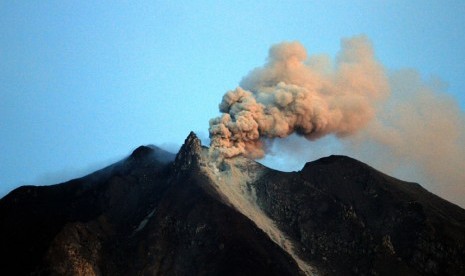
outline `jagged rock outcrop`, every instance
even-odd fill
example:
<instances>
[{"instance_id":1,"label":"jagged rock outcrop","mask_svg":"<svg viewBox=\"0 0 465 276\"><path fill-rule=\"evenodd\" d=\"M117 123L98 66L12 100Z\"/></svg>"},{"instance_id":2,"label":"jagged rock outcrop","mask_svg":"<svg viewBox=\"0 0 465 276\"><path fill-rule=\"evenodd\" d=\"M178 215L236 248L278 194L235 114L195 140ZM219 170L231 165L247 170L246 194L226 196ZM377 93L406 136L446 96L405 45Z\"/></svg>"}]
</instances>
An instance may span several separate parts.
<instances>
[{"instance_id":1,"label":"jagged rock outcrop","mask_svg":"<svg viewBox=\"0 0 465 276\"><path fill-rule=\"evenodd\" d=\"M201 161L202 148L200 140L197 137L194 132L190 132L183 145L180 149L176 156L174 163L174 167L176 171L188 170L195 167L198 167Z\"/></svg>"},{"instance_id":2,"label":"jagged rock outcrop","mask_svg":"<svg viewBox=\"0 0 465 276\"><path fill-rule=\"evenodd\" d=\"M87 176L57 185L39 187L29 186L20 187L0 200L0 271L5 275L277 275L304 275L302 262L307 263L313 272L323 275L465 275L465 210L458 207L430 193L417 184L403 182L385 175L358 161L344 156L332 156L309 163L299 172L285 173L270 169L242 157L227 161L212 160L194 133L190 133L176 156L153 146L140 146L126 159Z\"/></svg>"}]
</instances>

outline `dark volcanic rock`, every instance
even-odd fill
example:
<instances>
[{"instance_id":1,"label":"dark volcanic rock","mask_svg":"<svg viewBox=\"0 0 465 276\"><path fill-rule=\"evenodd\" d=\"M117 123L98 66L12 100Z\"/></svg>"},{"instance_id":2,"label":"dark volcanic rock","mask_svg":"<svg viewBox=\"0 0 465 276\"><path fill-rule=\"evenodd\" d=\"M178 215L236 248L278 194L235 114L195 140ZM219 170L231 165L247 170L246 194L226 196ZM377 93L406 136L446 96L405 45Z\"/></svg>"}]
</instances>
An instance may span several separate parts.
<instances>
[{"instance_id":1,"label":"dark volcanic rock","mask_svg":"<svg viewBox=\"0 0 465 276\"><path fill-rule=\"evenodd\" d=\"M404 182L385 175L358 161L344 156L330 156L311 163L307 163L301 172L293 173L270 171L255 184L260 205L294 241L304 259L317 264L321 272L338 275L360 274L403 275L465 275L465 210L430 193L417 184Z\"/></svg>"},{"instance_id":2,"label":"dark volcanic rock","mask_svg":"<svg viewBox=\"0 0 465 276\"><path fill-rule=\"evenodd\" d=\"M22 187L12 192L0 201L0 211L1 271L5 275L150 275L299 275L299 270L292 258L284 252L247 218L215 197L213 192L205 190L210 180L203 175L197 165L200 142L192 133L176 157L157 148L139 147L126 160L83 178L57 185L45 187Z\"/></svg>"},{"instance_id":3,"label":"dark volcanic rock","mask_svg":"<svg viewBox=\"0 0 465 276\"><path fill-rule=\"evenodd\" d=\"M205 170L205 149L192 132L176 156L153 146L140 146L128 158L85 177L57 185L40 187L26 186L18 188L0 200L0 260L2 275L256 275L295 275L302 274L294 259L279 246L252 221L232 207L213 187L223 183L215 183ZM383 174L360 162L344 156L332 156L306 164L302 171L290 173L279 172L254 164L241 169L245 175L260 169L260 177L250 185L260 207L288 237L301 259L313 265L318 274L343 275L465 275L465 211L430 193L417 184L400 181ZM221 166L219 170L228 170L227 166Z\"/></svg>"}]
</instances>

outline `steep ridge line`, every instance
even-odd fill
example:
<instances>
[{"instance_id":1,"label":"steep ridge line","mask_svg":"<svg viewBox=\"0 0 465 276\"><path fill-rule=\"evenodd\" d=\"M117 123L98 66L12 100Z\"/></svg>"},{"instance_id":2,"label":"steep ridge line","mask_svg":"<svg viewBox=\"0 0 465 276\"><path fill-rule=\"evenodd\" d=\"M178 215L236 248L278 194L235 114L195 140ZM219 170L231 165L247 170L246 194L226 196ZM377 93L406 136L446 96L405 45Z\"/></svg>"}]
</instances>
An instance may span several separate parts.
<instances>
[{"instance_id":1,"label":"steep ridge line","mask_svg":"<svg viewBox=\"0 0 465 276\"><path fill-rule=\"evenodd\" d=\"M305 275L317 275L316 269L309 265L298 256L294 249L292 241L278 228L273 220L268 217L258 205L254 187L251 184L260 177L262 168L256 162L242 157L238 157L222 160L220 164L209 158L209 153L208 149L204 148L201 153L201 168L206 175L212 180L213 187L229 204L256 224L256 226L269 236L270 239L278 245L291 256Z\"/></svg>"}]
</instances>

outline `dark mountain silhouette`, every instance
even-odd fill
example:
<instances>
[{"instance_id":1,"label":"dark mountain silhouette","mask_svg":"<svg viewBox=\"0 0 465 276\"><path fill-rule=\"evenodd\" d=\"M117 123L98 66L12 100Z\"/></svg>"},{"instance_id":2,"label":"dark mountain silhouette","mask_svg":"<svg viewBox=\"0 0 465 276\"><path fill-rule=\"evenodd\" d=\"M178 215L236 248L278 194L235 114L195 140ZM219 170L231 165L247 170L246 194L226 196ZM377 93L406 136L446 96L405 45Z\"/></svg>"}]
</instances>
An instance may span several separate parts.
<instances>
[{"instance_id":1,"label":"dark mountain silhouette","mask_svg":"<svg viewBox=\"0 0 465 276\"><path fill-rule=\"evenodd\" d=\"M153 146L140 146L126 159L87 176L64 183L50 186L22 186L0 200L0 257L2 275L298 275L307 274L332 275L465 275L465 210L430 193L417 184L404 182L388 176L356 160L342 156L331 156L306 164L300 172L285 173L267 168L251 160L241 157L221 161L210 157L207 148L202 147L195 134L191 133L176 156Z\"/></svg>"}]
</instances>

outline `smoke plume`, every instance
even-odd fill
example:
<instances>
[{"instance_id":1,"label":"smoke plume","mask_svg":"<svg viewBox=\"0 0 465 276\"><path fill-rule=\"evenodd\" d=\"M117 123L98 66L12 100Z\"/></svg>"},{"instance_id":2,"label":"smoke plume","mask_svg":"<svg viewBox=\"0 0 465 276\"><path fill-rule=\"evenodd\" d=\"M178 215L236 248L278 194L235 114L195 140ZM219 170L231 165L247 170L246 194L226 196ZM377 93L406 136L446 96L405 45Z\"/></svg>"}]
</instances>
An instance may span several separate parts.
<instances>
[{"instance_id":1,"label":"smoke plume","mask_svg":"<svg viewBox=\"0 0 465 276\"><path fill-rule=\"evenodd\" d=\"M375 116L377 103L387 95L389 89L386 75L383 68L375 58L373 50L368 40L364 37L356 37L342 41L342 50L333 66L326 57L318 56L308 58L304 47L298 42L284 43L273 46L270 50L267 64L263 67L254 70L242 80L240 87L226 93L219 106L221 116L210 121L211 148L217 154L227 158L242 154L254 158L264 157L264 139L283 138L295 132L310 140L314 140L329 134L334 134L339 137L344 137L355 133L364 127Z\"/></svg>"},{"instance_id":2,"label":"smoke plume","mask_svg":"<svg viewBox=\"0 0 465 276\"><path fill-rule=\"evenodd\" d=\"M465 117L458 104L452 97L444 92L444 87L439 81L427 83L422 80L418 73L413 70L401 70L390 74L391 96L379 111L378 115L368 127L350 139L352 144L348 146L356 154L358 148L364 149L367 162L377 162L379 168L389 173L407 167L411 167L409 171L402 173L410 180L418 181L427 186L431 191L465 207L465 172L464 168L465 160Z\"/></svg>"},{"instance_id":3,"label":"smoke plume","mask_svg":"<svg viewBox=\"0 0 465 276\"><path fill-rule=\"evenodd\" d=\"M458 104L452 97L444 92L444 86L438 81L425 82L415 70L402 70L388 73L376 59L371 44L365 36L342 40L341 50L334 62L328 57L323 55L308 57L304 47L298 42L282 43L271 47L266 65L250 72L241 82L239 87L225 94L219 106L222 115L210 121L211 152L218 157L225 158L241 155L261 159L270 143L275 151L309 161L309 156L301 156L306 153L314 157L311 152L322 151L300 143L295 134L311 141L329 135L329 142L339 144L333 148L340 153L350 155L365 161L383 171L402 178L421 182L434 192L465 207L465 169L465 117ZM278 144L269 142L276 138L284 138L293 135L288 139L280 139ZM346 139L334 140L333 137Z\"/></svg>"}]
</instances>

